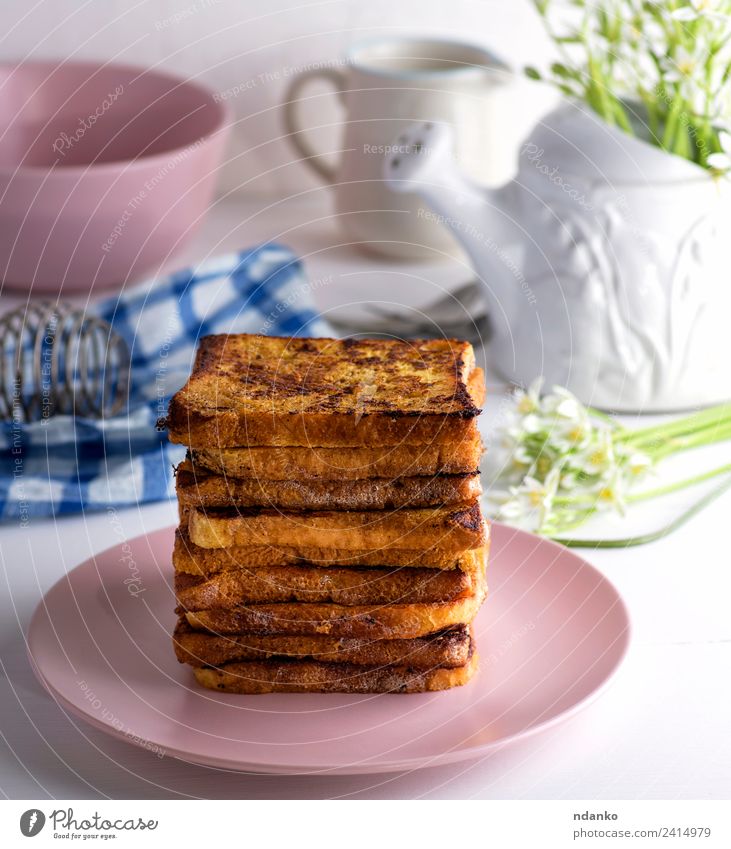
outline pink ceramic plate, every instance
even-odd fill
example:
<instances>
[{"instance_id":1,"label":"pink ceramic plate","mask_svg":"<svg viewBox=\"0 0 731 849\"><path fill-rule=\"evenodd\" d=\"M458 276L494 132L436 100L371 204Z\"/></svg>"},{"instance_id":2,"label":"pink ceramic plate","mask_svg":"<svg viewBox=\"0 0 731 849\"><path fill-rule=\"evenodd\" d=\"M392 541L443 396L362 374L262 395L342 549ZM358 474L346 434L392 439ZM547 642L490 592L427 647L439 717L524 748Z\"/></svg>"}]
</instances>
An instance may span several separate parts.
<instances>
[{"instance_id":1,"label":"pink ceramic plate","mask_svg":"<svg viewBox=\"0 0 731 849\"><path fill-rule=\"evenodd\" d=\"M276 773L367 773L416 768L476 758L498 745L534 733L571 715L600 691L620 664L628 644L629 626L626 609L616 590L600 573L566 548L495 523L489 574L490 595L475 623L482 668L469 686L434 694L365 696L307 695L234 696L201 689L194 683L190 670L175 660L169 637L175 620L170 561L174 530L162 530L115 547L80 565L51 589L35 612L29 631L29 652L38 677L60 704L102 730L152 750L194 762L242 770Z\"/></svg>"}]
</instances>

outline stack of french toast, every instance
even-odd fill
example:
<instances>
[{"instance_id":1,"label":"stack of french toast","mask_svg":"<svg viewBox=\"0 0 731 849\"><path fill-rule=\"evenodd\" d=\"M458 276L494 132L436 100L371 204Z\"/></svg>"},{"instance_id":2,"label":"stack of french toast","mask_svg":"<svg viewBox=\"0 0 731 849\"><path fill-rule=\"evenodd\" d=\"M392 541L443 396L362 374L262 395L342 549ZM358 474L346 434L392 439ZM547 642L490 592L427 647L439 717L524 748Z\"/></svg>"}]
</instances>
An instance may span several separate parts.
<instances>
[{"instance_id":1,"label":"stack of french toast","mask_svg":"<svg viewBox=\"0 0 731 849\"><path fill-rule=\"evenodd\" d=\"M444 689L467 682L478 666L471 624L485 597L489 530L481 511L478 465L482 449L476 418L484 399L484 378L469 343L452 340L340 340L233 335L202 338L191 378L171 401L168 418L170 440L189 446L187 458L177 469L176 484L180 515L173 556L179 619L173 639L178 660L190 665L200 685L231 693L312 692L409 693Z\"/></svg>"}]
</instances>

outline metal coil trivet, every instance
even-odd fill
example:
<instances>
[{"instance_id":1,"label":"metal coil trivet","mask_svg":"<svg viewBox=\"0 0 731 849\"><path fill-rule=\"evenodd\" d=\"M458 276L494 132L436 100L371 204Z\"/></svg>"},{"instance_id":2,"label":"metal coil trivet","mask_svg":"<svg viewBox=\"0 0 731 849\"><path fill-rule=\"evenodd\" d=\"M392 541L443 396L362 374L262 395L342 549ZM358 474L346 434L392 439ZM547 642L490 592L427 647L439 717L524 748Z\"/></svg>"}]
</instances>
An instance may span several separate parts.
<instances>
[{"instance_id":1,"label":"metal coil trivet","mask_svg":"<svg viewBox=\"0 0 731 849\"><path fill-rule=\"evenodd\" d=\"M125 406L128 388L130 355L126 341L114 331L109 323L63 302L36 301L13 310L0 318L0 343L2 354L0 365L0 420L23 422L43 420L61 414L100 418L116 414Z\"/></svg>"}]
</instances>

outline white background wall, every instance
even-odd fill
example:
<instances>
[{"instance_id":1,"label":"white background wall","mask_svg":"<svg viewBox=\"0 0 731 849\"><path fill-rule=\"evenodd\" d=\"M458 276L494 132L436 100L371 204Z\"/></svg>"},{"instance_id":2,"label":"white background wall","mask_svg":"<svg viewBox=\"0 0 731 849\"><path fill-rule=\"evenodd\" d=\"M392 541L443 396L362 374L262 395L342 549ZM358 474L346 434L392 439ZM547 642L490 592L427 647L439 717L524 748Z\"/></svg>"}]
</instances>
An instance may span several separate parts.
<instances>
[{"instance_id":1,"label":"white background wall","mask_svg":"<svg viewBox=\"0 0 731 849\"><path fill-rule=\"evenodd\" d=\"M514 66L541 63L551 51L530 0L137 0L4 0L0 6L0 60L8 62L42 58L114 59L140 65L158 65L187 77L196 78L221 91L240 86L245 90L232 100L238 117L223 184L256 193L283 194L315 185L316 181L295 159L285 139L279 108L289 78L297 69L317 63L336 61L353 42L370 36L426 34L483 43ZM337 150L339 109L332 98L316 98L317 105L308 112L308 123L329 125L320 141L331 150ZM515 105L514 121L527 129L538 114L546 94L538 88Z\"/></svg>"}]
</instances>

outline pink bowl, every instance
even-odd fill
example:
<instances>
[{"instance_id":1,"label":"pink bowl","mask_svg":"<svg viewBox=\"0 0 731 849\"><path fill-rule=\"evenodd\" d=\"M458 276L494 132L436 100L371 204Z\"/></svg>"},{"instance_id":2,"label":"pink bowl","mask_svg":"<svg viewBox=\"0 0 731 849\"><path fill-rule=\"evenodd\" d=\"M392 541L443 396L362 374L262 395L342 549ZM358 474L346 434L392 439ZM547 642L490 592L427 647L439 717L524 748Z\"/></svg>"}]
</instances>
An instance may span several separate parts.
<instances>
[{"instance_id":1,"label":"pink bowl","mask_svg":"<svg viewBox=\"0 0 731 849\"><path fill-rule=\"evenodd\" d=\"M3 284L41 292L84 291L119 284L156 266L180 247L199 223L211 199L228 131L228 108L203 87L156 71L121 66L74 63L27 63L17 66L0 66L0 115L5 116L0 127L0 278Z\"/></svg>"}]
</instances>

